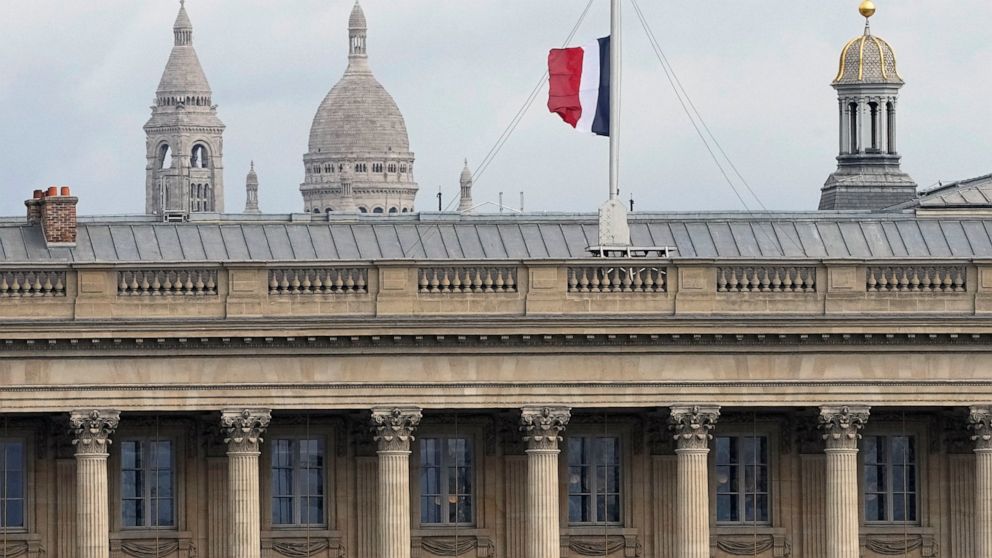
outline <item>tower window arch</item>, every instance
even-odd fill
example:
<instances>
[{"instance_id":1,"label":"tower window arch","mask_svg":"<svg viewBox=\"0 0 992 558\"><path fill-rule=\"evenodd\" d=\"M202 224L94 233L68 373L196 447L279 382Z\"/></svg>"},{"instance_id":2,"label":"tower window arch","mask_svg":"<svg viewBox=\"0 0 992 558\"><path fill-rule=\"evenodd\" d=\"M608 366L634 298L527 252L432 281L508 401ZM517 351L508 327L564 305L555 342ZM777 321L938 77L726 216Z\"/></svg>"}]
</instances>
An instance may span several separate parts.
<instances>
[{"instance_id":1,"label":"tower window arch","mask_svg":"<svg viewBox=\"0 0 992 558\"><path fill-rule=\"evenodd\" d=\"M398 212L398 211L396 207L391 207L389 210L389 214L397 214Z\"/></svg>"},{"instance_id":2,"label":"tower window arch","mask_svg":"<svg viewBox=\"0 0 992 558\"><path fill-rule=\"evenodd\" d=\"M373 209L373 213L376 214L383 214L384 212L383 208L381 207L376 207Z\"/></svg>"},{"instance_id":3,"label":"tower window arch","mask_svg":"<svg viewBox=\"0 0 992 558\"><path fill-rule=\"evenodd\" d=\"M880 147L879 136L880 114L878 103L871 102L869 103L870 115L871 141L870 150L877 152Z\"/></svg>"},{"instance_id":4,"label":"tower window arch","mask_svg":"<svg viewBox=\"0 0 992 558\"><path fill-rule=\"evenodd\" d=\"M200 169L205 169L209 168L209 157L207 148L202 144L195 144L192 150L190 162L191 168Z\"/></svg>"},{"instance_id":5,"label":"tower window arch","mask_svg":"<svg viewBox=\"0 0 992 558\"><path fill-rule=\"evenodd\" d=\"M158 163L158 169L172 169L172 155L171 148L168 144L164 144L159 148Z\"/></svg>"},{"instance_id":6,"label":"tower window arch","mask_svg":"<svg viewBox=\"0 0 992 558\"><path fill-rule=\"evenodd\" d=\"M358 208L360 213L368 213L368 212L367 208L362 206Z\"/></svg>"}]
</instances>

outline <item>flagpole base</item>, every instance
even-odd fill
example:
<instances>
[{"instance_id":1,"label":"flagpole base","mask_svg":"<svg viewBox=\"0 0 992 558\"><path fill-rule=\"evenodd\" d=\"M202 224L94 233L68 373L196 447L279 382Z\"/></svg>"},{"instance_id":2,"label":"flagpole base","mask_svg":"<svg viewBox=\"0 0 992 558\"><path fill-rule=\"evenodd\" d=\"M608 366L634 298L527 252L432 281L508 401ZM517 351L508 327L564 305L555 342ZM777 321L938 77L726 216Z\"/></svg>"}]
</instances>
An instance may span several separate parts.
<instances>
[{"instance_id":1,"label":"flagpole base","mask_svg":"<svg viewBox=\"0 0 992 558\"><path fill-rule=\"evenodd\" d=\"M620 200L615 198L609 200L599 208L599 245L621 247L630 246L630 233L626 208Z\"/></svg>"}]
</instances>

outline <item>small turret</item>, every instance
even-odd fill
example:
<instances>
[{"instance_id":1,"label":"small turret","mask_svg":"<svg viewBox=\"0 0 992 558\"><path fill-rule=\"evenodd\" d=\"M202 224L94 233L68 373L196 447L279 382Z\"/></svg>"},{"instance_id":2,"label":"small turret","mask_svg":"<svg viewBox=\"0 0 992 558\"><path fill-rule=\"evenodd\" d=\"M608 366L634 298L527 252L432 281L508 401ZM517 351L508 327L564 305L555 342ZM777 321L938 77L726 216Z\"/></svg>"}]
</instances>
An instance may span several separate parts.
<instances>
[{"instance_id":1,"label":"small turret","mask_svg":"<svg viewBox=\"0 0 992 558\"><path fill-rule=\"evenodd\" d=\"M244 214L260 214L258 199L258 194L259 184L258 177L256 173L253 160L248 175L247 173L246 182L246 202Z\"/></svg>"},{"instance_id":2,"label":"small turret","mask_svg":"<svg viewBox=\"0 0 992 558\"><path fill-rule=\"evenodd\" d=\"M460 197L458 209L458 213L465 214L470 213L474 207L472 199L472 194L473 178L466 158L464 167L460 177Z\"/></svg>"}]
</instances>

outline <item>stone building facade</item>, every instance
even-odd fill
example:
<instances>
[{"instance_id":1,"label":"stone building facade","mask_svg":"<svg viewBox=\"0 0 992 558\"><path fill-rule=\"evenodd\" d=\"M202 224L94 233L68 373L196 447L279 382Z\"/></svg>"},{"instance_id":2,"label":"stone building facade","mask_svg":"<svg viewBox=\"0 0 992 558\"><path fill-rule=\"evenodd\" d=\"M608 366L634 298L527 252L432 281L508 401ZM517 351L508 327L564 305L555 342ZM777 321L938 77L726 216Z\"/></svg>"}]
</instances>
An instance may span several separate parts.
<instances>
[{"instance_id":1,"label":"stone building facade","mask_svg":"<svg viewBox=\"0 0 992 558\"><path fill-rule=\"evenodd\" d=\"M532 558L600 556L614 558L882 558L992 558L992 178L984 176L913 195L886 209L762 213L631 214L629 225L638 258L592 257L599 231L595 215L412 215L412 196L392 218L313 207L297 215L236 215L191 211L174 223L158 216L79 217L69 189L37 190L26 203L26 218L0 218L0 544L3 558ZM366 84L364 17L356 7L351 21L353 80ZM362 181L351 164L339 176L357 209ZM319 146L307 162L360 161ZM190 30L182 9L176 26L177 48L189 48ZM883 43L867 34L857 52L889 53ZM406 143L397 143L396 161L413 162ZM471 174L465 170L462 197L470 198ZM886 164L898 163L891 146Z\"/></svg>"}]
</instances>

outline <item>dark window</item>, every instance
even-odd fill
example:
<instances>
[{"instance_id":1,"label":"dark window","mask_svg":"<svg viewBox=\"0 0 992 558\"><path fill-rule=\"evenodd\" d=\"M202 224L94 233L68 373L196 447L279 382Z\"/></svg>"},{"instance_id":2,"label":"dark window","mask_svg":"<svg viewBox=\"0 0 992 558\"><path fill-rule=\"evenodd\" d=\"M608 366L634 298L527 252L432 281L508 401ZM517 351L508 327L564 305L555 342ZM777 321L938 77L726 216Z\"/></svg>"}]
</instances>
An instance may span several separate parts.
<instances>
[{"instance_id":1,"label":"dark window","mask_svg":"<svg viewBox=\"0 0 992 558\"><path fill-rule=\"evenodd\" d=\"M569 484L569 523L621 523L620 498L620 439L616 437L570 436L568 442Z\"/></svg>"},{"instance_id":2,"label":"dark window","mask_svg":"<svg viewBox=\"0 0 992 558\"><path fill-rule=\"evenodd\" d=\"M863 492L865 521L870 522L894 522L899 523L916 522L918 514L917 461L915 439L910 436L865 436L862 443L863 461Z\"/></svg>"},{"instance_id":3,"label":"dark window","mask_svg":"<svg viewBox=\"0 0 992 558\"><path fill-rule=\"evenodd\" d=\"M473 454L471 440L464 438L421 438L420 443L420 468L421 524L471 524L473 520Z\"/></svg>"},{"instance_id":4,"label":"dark window","mask_svg":"<svg viewBox=\"0 0 992 558\"><path fill-rule=\"evenodd\" d=\"M766 523L770 521L769 504L769 486L768 443L766 437L743 436L739 437L716 437L716 469L717 521L729 523Z\"/></svg>"},{"instance_id":5,"label":"dark window","mask_svg":"<svg viewBox=\"0 0 992 558\"><path fill-rule=\"evenodd\" d=\"M125 527L170 527L175 525L175 505L173 463L174 459L172 442L167 440L124 440L121 445L121 481L122 519Z\"/></svg>"},{"instance_id":6,"label":"dark window","mask_svg":"<svg viewBox=\"0 0 992 558\"><path fill-rule=\"evenodd\" d=\"M376 207L373 209L373 213L376 214L380 214L384 213L383 208L381 207Z\"/></svg>"},{"instance_id":7,"label":"dark window","mask_svg":"<svg viewBox=\"0 0 992 558\"><path fill-rule=\"evenodd\" d=\"M324 513L324 443L318 439L277 439L272 442L272 525L321 525L325 524Z\"/></svg>"},{"instance_id":8,"label":"dark window","mask_svg":"<svg viewBox=\"0 0 992 558\"><path fill-rule=\"evenodd\" d=\"M25 511L25 489L26 485L25 472L25 451L24 442L20 440L0 440L0 531L25 527L24 519Z\"/></svg>"}]
</instances>

